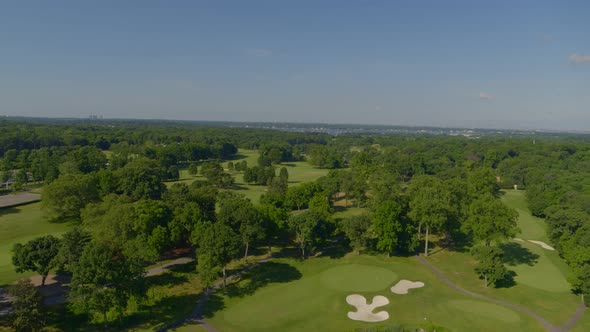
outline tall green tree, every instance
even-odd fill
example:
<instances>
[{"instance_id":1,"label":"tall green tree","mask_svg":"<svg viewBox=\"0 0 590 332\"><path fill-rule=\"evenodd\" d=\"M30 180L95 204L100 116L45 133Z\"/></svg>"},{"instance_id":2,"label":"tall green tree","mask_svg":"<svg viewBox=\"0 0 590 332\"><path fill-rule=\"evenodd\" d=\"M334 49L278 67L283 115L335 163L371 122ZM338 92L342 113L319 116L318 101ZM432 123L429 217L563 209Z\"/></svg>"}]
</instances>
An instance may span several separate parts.
<instances>
[{"instance_id":1,"label":"tall green tree","mask_svg":"<svg viewBox=\"0 0 590 332\"><path fill-rule=\"evenodd\" d=\"M496 247L484 246L477 246L472 249L472 253L478 261L477 265L475 267L475 271L484 281L485 287L492 285L497 285L498 282L505 279L509 274L509 272L505 266L503 260L503 254L502 250Z\"/></svg>"},{"instance_id":2,"label":"tall green tree","mask_svg":"<svg viewBox=\"0 0 590 332\"><path fill-rule=\"evenodd\" d=\"M33 285L29 279L23 279L8 288L9 293L14 299L12 303L12 307L13 311L11 316L12 320L12 327L17 331L41 331L45 323L45 314L43 311L43 300L41 294Z\"/></svg>"},{"instance_id":3,"label":"tall green tree","mask_svg":"<svg viewBox=\"0 0 590 332\"><path fill-rule=\"evenodd\" d=\"M294 235L294 240L301 250L302 257L304 260L306 256L306 252L313 252L317 247L325 242L329 233L329 228L327 222L323 217L323 215L311 210L308 210L290 217L288 223L290 229Z\"/></svg>"},{"instance_id":4,"label":"tall green tree","mask_svg":"<svg viewBox=\"0 0 590 332\"><path fill-rule=\"evenodd\" d=\"M211 224L203 224L197 231L193 233L192 242L196 247L197 261L204 257L207 261L206 265L210 268L217 267L221 267L224 287L226 286L226 266L229 262L237 257L240 247L239 235L234 232L230 226L221 222L216 222Z\"/></svg>"},{"instance_id":5,"label":"tall green tree","mask_svg":"<svg viewBox=\"0 0 590 332\"><path fill-rule=\"evenodd\" d=\"M348 239L353 250L358 254L360 254L360 250L367 247L368 241L370 237L369 230L371 226L371 219L368 214L363 214L358 216L354 216L348 219L343 220L341 224L342 229Z\"/></svg>"},{"instance_id":6,"label":"tall green tree","mask_svg":"<svg viewBox=\"0 0 590 332\"><path fill-rule=\"evenodd\" d=\"M63 235L58 255L58 260L59 264L62 268L70 273L72 272L72 267L80 258L84 248L91 240L91 234L82 228L80 227L76 227Z\"/></svg>"},{"instance_id":7,"label":"tall green tree","mask_svg":"<svg viewBox=\"0 0 590 332\"><path fill-rule=\"evenodd\" d=\"M408 216L418 225L419 233L422 226L425 230L425 240L424 255L428 256L429 233L432 231L438 231L447 221L451 212L450 207L450 193L441 180L433 176L427 175L424 175L413 178L408 190L410 201L409 205L410 209Z\"/></svg>"},{"instance_id":8,"label":"tall green tree","mask_svg":"<svg viewBox=\"0 0 590 332\"><path fill-rule=\"evenodd\" d=\"M396 250L400 250L405 251L411 249L411 243L413 227L405 220L403 215L404 209L400 204L394 201L386 201L376 208L372 216L372 230L377 239L376 246L377 250L388 253L388 256Z\"/></svg>"},{"instance_id":9,"label":"tall green tree","mask_svg":"<svg viewBox=\"0 0 590 332\"><path fill-rule=\"evenodd\" d=\"M108 322L107 314L111 311L120 314L127 304L131 296L141 296L144 292L144 272L142 264L139 260L128 258L121 249L99 242L91 242L84 250L79 260L73 267L73 276L70 285L71 289L70 298L75 307L87 313L97 313L101 315L106 329Z\"/></svg>"},{"instance_id":10,"label":"tall green tree","mask_svg":"<svg viewBox=\"0 0 590 332\"><path fill-rule=\"evenodd\" d=\"M63 175L44 188L42 200L42 207L48 217L52 220L61 220L69 218L79 218L81 210L89 203L99 200L98 185L96 178L91 174L88 175Z\"/></svg>"},{"instance_id":11,"label":"tall green tree","mask_svg":"<svg viewBox=\"0 0 590 332\"><path fill-rule=\"evenodd\" d=\"M514 237L519 231L516 221L518 217L518 213L504 204L497 198L488 193L478 199L472 202L469 208L468 216L463 225L463 229L474 237L475 240L484 242L486 246L490 246L492 241L497 241Z\"/></svg>"},{"instance_id":12,"label":"tall green tree","mask_svg":"<svg viewBox=\"0 0 590 332\"><path fill-rule=\"evenodd\" d=\"M18 243L13 246L13 253L12 262L15 267L16 272L21 273L27 271L31 271L39 273L42 277L42 286L44 286L47 277L50 271L57 266L58 262L57 258L60 248L60 240L52 235L49 235L40 237L23 244Z\"/></svg>"}]
</instances>

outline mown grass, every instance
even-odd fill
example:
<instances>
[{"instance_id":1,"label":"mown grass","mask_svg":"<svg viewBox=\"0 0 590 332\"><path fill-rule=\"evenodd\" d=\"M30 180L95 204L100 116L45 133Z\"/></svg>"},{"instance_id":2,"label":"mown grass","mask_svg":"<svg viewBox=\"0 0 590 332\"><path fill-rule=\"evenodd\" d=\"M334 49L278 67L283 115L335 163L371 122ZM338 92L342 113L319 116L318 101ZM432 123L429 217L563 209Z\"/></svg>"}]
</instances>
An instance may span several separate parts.
<instances>
[{"instance_id":1,"label":"mown grass","mask_svg":"<svg viewBox=\"0 0 590 332\"><path fill-rule=\"evenodd\" d=\"M216 294L206 306L206 316L215 327L222 331L349 331L371 327L400 325L415 326L426 323L443 326L453 331L494 331L503 330L542 331L541 327L532 318L507 308L464 296L450 289L413 257L408 258L359 255L350 254L341 258L319 257L304 261L288 258L274 260L274 266L254 269L248 277L233 285L228 290ZM390 300L390 304L378 309L387 311L390 315L390 320L378 324L353 321L347 318L347 312L355 309L345 302L345 297L357 293L371 299L376 295L384 295ZM418 280L426 283L424 288L413 290L407 295L395 295L388 289L401 279ZM379 274L383 279L374 283L375 271L388 271ZM247 289L246 296L241 293L241 289ZM338 273L343 269L347 269L347 273ZM371 285L371 290L362 285ZM261 285L250 287L252 283ZM390 278L388 283L383 278Z\"/></svg>"},{"instance_id":2,"label":"mown grass","mask_svg":"<svg viewBox=\"0 0 590 332\"><path fill-rule=\"evenodd\" d=\"M516 273L513 284L507 284L497 288L485 288L482 282L474 272L476 262L469 253L443 250L439 251L427 258L441 270L454 282L466 289L478 293L524 306L536 312L554 324L560 325L566 322L573 314L580 301L579 297L572 294L567 278L569 274L569 269L556 251L549 251L529 242L508 241L500 245L505 251L505 260L508 268ZM525 191L508 190L502 197L503 203L517 210L519 214L518 225L521 229L520 237L526 240L536 240L547 241L545 230L545 223L543 219L533 217L526 206Z\"/></svg>"},{"instance_id":3,"label":"mown grass","mask_svg":"<svg viewBox=\"0 0 590 332\"><path fill-rule=\"evenodd\" d=\"M0 286L9 284L19 279L33 275L35 274L30 272L20 274L15 272L12 263L12 249L15 243L24 243L40 236L49 235L60 236L72 227L72 223L53 223L46 220L43 216L41 209L41 203L34 203L11 208L0 209Z\"/></svg>"}]
</instances>

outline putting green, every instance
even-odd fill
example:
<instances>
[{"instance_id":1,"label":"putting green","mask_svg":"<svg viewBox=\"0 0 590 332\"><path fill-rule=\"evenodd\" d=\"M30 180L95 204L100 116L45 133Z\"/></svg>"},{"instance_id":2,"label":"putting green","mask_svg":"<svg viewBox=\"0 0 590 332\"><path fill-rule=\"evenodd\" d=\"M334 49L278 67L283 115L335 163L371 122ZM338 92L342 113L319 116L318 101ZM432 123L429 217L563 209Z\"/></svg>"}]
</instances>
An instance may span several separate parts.
<instances>
[{"instance_id":1,"label":"putting green","mask_svg":"<svg viewBox=\"0 0 590 332\"><path fill-rule=\"evenodd\" d=\"M391 271L381 267L357 264L349 264L332 268L322 272L320 277L322 282L328 287L336 290L356 292L374 292L386 289L394 283L398 278L397 274Z\"/></svg>"},{"instance_id":2,"label":"putting green","mask_svg":"<svg viewBox=\"0 0 590 332\"><path fill-rule=\"evenodd\" d=\"M447 302L448 306L463 312L477 315L492 319L499 320L509 323L516 323L520 321L520 316L511 310L495 304L481 302L470 300L452 300Z\"/></svg>"}]
</instances>

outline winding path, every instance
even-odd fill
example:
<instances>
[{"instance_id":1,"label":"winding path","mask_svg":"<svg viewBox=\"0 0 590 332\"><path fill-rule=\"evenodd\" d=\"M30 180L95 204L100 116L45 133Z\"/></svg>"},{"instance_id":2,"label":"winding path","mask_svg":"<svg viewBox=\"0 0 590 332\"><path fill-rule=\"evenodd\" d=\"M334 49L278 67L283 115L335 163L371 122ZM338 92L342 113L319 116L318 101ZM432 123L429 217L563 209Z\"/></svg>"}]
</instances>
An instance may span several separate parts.
<instances>
[{"instance_id":1,"label":"winding path","mask_svg":"<svg viewBox=\"0 0 590 332\"><path fill-rule=\"evenodd\" d=\"M583 303L577 309L573 316L562 326L557 326L552 324L544 318L531 310L521 306L475 293L464 289L455 284L438 269L435 267L422 256L418 256L418 261L424 265L429 269L451 288L463 294L498 304L509 307L518 311L525 313L534 318L549 332L565 332L572 328L583 315L585 311L586 307Z\"/></svg>"},{"instance_id":2,"label":"winding path","mask_svg":"<svg viewBox=\"0 0 590 332\"><path fill-rule=\"evenodd\" d=\"M179 327L185 324L197 324L202 326L206 331L213 332L220 332L205 320L203 313L203 309L206 302L211 294L223 286L223 280L216 283L209 289L201 294L192 312L189 317L182 319L163 327L159 328L156 332L165 332ZM271 256L261 260L254 264L249 266L226 278L226 281L230 281L255 268L269 261L273 256Z\"/></svg>"}]
</instances>

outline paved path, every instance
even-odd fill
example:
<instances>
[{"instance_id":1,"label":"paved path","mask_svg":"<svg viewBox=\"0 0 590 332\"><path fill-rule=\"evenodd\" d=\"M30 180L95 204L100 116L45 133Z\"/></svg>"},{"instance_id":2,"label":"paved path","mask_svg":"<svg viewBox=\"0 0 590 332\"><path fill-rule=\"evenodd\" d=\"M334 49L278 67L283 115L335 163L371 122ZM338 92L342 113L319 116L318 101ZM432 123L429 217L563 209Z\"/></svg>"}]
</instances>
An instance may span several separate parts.
<instances>
[{"instance_id":1,"label":"paved path","mask_svg":"<svg viewBox=\"0 0 590 332\"><path fill-rule=\"evenodd\" d=\"M182 319L157 330L157 332L165 332L179 327L186 324L197 324L202 326L206 331L213 332L220 332L205 320L203 313L204 306L210 295L223 286L223 280L221 280L208 290L202 293L197 302L191 314L188 318ZM226 278L228 282L255 268L269 261L273 256L261 260L254 264L249 266Z\"/></svg>"},{"instance_id":2,"label":"paved path","mask_svg":"<svg viewBox=\"0 0 590 332\"><path fill-rule=\"evenodd\" d=\"M565 325L561 326L556 326L552 324L544 318L531 310L521 306L475 293L464 289L455 284L449 279L439 270L435 267L422 256L418 256L418 261L428 268L451 288L461 293L487 301L506 306L529 315L537 320L549 332L565 332L572 328L583 315L586 307L583 303L578 307L575 313Z\"/></svg>"},{"instance_id":3,"label":"paved path","mask_svg":"<svg viewBox=\"0 0 590 332\"><path fill-rule=\"evenodd\" d=\"M39 194L30 193L26 192L26 193L11 194L5 195L0 196L0 208L10 207L12 206L16 206L28 203L36 202L41 200L41 195Z\"/></svg>"}]
</instances>

